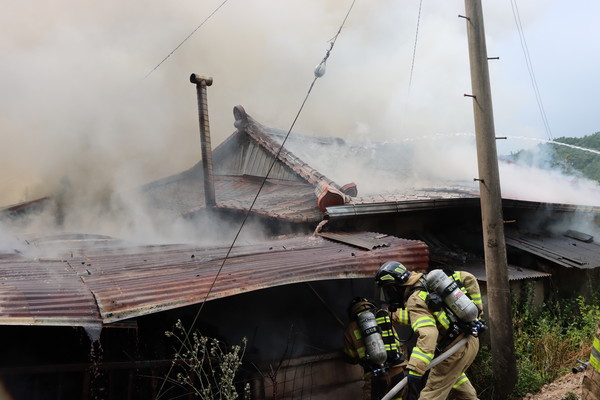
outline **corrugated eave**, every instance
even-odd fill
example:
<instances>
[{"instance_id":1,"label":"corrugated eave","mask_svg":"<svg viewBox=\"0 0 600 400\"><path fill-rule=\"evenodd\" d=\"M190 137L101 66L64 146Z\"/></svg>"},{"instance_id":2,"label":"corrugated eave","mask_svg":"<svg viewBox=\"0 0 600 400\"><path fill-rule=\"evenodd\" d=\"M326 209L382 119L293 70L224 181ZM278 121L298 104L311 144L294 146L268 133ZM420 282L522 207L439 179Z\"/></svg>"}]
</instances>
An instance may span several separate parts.
<instances>
[{"instance_id":1,"label":"corrugated eave","mask_svg":"<svg viewBox=\"0 0 600 400\"><path fill-rule=\"evenodd\" d=\"M304 236L234 247L224 263L229 247L200 248L192 245L176 245L121 247L98 249L65 249L65 258L43 261L39 259L0 259L0 272L4 278L0 285L0 323L8 325L40 325L95 326L217 299L271 287L319 280L365 278L372 277L383 261L394 259L425 270L429 262L427 246L422 242L385 236L390 245L367 250L318 237ZM377 233L357 233L361 241L376 240Z\"/></svg>"}]
</instances>

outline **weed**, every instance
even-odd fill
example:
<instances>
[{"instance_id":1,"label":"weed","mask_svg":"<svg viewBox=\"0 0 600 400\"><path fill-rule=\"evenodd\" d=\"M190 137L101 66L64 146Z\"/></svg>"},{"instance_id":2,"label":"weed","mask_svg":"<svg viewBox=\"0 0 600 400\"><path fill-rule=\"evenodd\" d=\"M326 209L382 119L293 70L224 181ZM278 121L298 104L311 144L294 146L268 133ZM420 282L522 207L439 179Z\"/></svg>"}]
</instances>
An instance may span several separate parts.
<instances>
[{"instance_id":1,"label":"weed","mask_svg":"<svg viewBox=\"0 0 600 400\"><path fill-rule=\"evenodd\" d=\"M567 392L565 396L562 400L578 400L579 398L574 392L570 391L568 392Z\"/></svg>"},{"instance_id":2,"label":"weed","mask_svg":"<svg viewBox=\"0 0 600 400\"><path fill-rule=\"evenodd\" d=\"M179 319L171 331L166 331L165 335L176 340L178 345L173 360L173 366L179 368L175 380L167 378L190 391L197 397L204 400L233 400L238 398L235 378L242 361L247 342L246 338L242 338L242 346L236 344L229 349L217 339L204 336L197 332L189 333ZM250 399L250 387L247 383L244 388L244 398Z\"/></svg>"},{"instance_id":3,"label":"weed","mask_svg":"<svg viewBox=\"0 0 600 400\"><path fill-rule=\"evenodd\" d=\"M533 306L530 288L524 287L518 300L513 299L513 324L517 362L517 381L511 399L519 399L528 393L537 393L546 384L569 372L573 366L577 364L577 359L585 359L589 357L594 333L600 317L600 310L597 299L586 299L580 297L545 303L539 310ZM493 399L493 375L490 349L483 346L468 373L482 400ZM572 400L568 397L562 400Z\"/></svg>"}]
</instances>

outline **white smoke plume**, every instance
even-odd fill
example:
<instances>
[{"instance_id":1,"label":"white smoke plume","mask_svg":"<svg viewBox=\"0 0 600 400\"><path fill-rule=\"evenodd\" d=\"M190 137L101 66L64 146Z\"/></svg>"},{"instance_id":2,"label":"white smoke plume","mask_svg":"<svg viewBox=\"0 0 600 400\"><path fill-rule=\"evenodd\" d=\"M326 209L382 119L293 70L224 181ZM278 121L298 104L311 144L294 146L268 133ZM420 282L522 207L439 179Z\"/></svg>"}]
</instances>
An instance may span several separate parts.
<instances>
[{"instance_id":1,"label":"white smoke plume","mask_svg":"<svg viewBox=\"0 0 600 400\"><path fill-rule=\"evenodd\" d=\"M182 41L224 2L217 0L196 1L188 0L151 4L138 0L123 2L112 0L92 4L63 0L48 3L25 0L9 4L0 17L0 49L2 53L0 89L0 206L57 194L65 181L70 185L69 219L77 229L109 230L98 217L107 208L105 201L116 193L189 168L200 159L195 87L187 80L191 72L214 77L214 84L207 90L213 148L233 132L232 107L241 103L254 118L267 125L287 130L293 120L313 78L313 68L322 60L350 5L351 1L228 1L182 45ZM308 134L343 137L366 136L373 141L394 141L472 131L472 105L463 95L470 90L465 21L457 17L464 12L464 2L456 0L435 4L423 4L415 62L413 56L419 1L356 2L327 63L327 74L318 81L294 130ZM500 135L514 118L520 105L526 103L525 89L514 87L515 76L507 73L516 62L508 58L507 63L491 67L501 81L492 82L499 111L495 116ZM513 16L508 5L485 4L488 51L492 56L510 40L517 47ZM434 141L435 157L415 157L415 171L473 171L472 156L463 168L464 157L447 153L447 140ZM521 6L521 19L533 24L543 15L545 2L537 0ZM144 226L142 214L131 225ZM522 123L523 132L532 129L528 123ZM428 155L430 151L417 149L416 154Z\"/></svg>"}]
</instances>

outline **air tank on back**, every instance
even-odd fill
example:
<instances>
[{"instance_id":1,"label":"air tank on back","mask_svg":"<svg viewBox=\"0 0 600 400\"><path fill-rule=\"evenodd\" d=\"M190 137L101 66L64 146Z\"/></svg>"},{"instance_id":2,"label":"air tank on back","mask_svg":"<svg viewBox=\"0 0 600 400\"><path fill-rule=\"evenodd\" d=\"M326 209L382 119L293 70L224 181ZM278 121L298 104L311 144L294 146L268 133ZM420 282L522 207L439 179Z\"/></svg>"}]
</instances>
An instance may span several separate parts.
<instances>
[{"instance_id":1,"label":"air tank on back","mask_svg":"<svg viewBox=\"0 0 600 400\"><path fill-rule=\"evenodd\" d=\"M438 269L430 271L427 275L426 281L428 287L440 295L447 307L449 307L461 321L469 323L477 320L479 312L478 308L468 296L464 293L462 291L454 280L450 279L443 270Z\"/></svg>"},{"instance_id":2,"label":"air tank on back","mask_svg":"<svg viewBox=\"0 0 600 400\"><path fill-rule=\"evenodd\" d=\"M381 333L381 329L378 325L374 314L370 311L364 311L358 315L357 322L363 334L366 350L367 358L372 365L382 368L387 358L387 354Z\"/></svg>"}]
</instances>

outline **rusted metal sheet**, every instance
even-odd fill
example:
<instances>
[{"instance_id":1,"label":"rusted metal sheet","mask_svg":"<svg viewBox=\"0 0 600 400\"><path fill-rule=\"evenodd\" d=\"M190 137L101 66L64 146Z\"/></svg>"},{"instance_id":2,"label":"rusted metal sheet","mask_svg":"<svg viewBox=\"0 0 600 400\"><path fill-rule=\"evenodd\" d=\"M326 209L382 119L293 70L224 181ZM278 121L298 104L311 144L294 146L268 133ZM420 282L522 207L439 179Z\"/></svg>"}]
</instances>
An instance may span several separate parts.
<instances>
[{"instance_id":1,"label":"rusted metal sheet","mask_svg":"<svg viewBox=\"0 0 600 400\"><path fill-rule=\"evenodd\" d=\"M272 179L268 179L263 185L262 179L251 176L215 176L214 180L216 196L216 209L248 211L262 185L262 189L252 208L253 213L266 217L277 218L290 222L320 222L324 214L318 209L313 186L307 183ZM194 173L190 170L168 180L159 181L145 186L143 194L152 207L177 215L187 216L204 209L202 175Z\"/></svg>"},{"instance_id":2,"label":"rusted metal sheet","mask_svg":"<svg viewBox=\"0 0 600 400\"><path fill-rule=\"evenodd\" d=\"M266 288L296 283L334 279L371 278L383 262L396 259L416 269L426 269L429 263L427 246L422 242L388 237L389 246L379 247L369 251L325 239L321 237L304 236L293 238L234 247L224 263L229 247L204 248L187 245L174 245L102 248L82 247L79 240L64 248L63 256L49 260L0 258L0 324L29 324L86 326L112 322Z\"/></svg>"},{"instance_id":3,"label":"rusted metal sheet","mask_svg":"<svg viewBox=\"0 0 600 400\"><path fill-rule=\"evenodd\" d=\"M50 202L50 198L46 196L35 200L27 201L12 205L8 206L0 207L0 213L15 214L22 212L26 212L26 211L44 207Z\"/></svg>"},{"instance_id":4,"label":"rusted metal sheet","mask_svg":"<svg viewBox=\"0 0 600 400\"><path fill-rule=\"evenodd\" d=\"M260 216L275 218L291 222L320 222L324 214L318 209L313 187L307 183L275 180L268 179L263 186L260 193L252 207L252 212ZM218 181L223 184L218 186L217 208L248 211L252 205L262 181L254 177L218 177Z\"/></svg>"},{"instance_id":5,"label":"rusted metal sheet","mask_svg":"<svg viewBox=\"0 0 600 400\"><path fill-rule=\"evenodd\" d=\"M391 235L383 234L376 234L369 232L350 233L348 232L320 232L319 235L328 239L355 246L367 250L371 250L380 247L386 247L390 246L390 241L388 239Z\"/></svg>"},{"instance_id":6,"label":"rusted metal sheet","mask_svg":"<svg viewBox=\"0 0 600 400\"><path fill-rule=\"evenodd\" d=\"M86 273L85 265L74 267L72 262L66 260L41 258L28 260L21 257L17 258L13 257L0 259L0 324L11 325L63 325L92 326L101 324L101 318L93 294L82 281L80 275Z\"/></svg>"}]
</instances>

